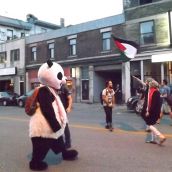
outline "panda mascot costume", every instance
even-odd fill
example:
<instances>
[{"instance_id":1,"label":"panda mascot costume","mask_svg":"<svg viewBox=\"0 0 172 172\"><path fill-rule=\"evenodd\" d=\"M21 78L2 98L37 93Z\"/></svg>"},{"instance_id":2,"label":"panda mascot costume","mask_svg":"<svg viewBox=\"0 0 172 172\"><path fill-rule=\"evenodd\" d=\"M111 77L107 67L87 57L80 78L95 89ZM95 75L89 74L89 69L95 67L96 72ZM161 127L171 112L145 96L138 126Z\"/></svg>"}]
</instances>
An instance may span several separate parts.
<instances>
[{"instance_id":1,"label":"panda mascot costume","mask_svg":"<svg viewBox=\"0 0 172 172\"><path fill-rule=\"evenodd\" d=\"M67 120L67 116L64 108L59 97L56 93L56 90L60 89L61 85L65 83L64 71L60 65L49 60L41 66L38 71L38 78L41 84L37 97L37 102L38 106L33 116L31 116L29 127L29 133L31 140L33 148L32 153L32 158L29 165L31 170L37 170L39 171L44 170L48 167L47 163L43 161L46 155L50 149L56 154L61 153L64 160L73 160L77 158L78 152L75 150L66 150L63 138L64 131L66 124Z\"/></svg>"}]
</instances>

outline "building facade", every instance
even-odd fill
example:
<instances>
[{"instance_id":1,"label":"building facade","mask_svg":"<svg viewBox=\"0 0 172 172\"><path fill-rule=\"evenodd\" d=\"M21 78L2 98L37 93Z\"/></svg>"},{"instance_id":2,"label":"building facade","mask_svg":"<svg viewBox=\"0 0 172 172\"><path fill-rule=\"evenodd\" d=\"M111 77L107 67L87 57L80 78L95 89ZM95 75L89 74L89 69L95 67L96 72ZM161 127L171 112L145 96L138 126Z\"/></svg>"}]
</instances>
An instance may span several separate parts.
<instances>
[{"instance_id":1,"label":"building facade","mask_svg":"<svg viewBox=\"0 0 172 172\"><path fill-rule=\"evenodd\" d=\"M27 21L24 21L7 17L3 16L0 16L0 43L11 40L25 37L26 36L42 33L49 32L49 31L58 29L62 27L61 25L57 25L43 21L39 20L34 15L30 14L26 15Z\"/></svg>"},{"instance_id":2,"label":"building facade","mask_svg":"<svg viewBox=\"0 0 172 172\"><path fill-rule=\"evenodd\" d=\"M140 49L138 54L134 60L130 61L130 74L139 77L143 82L147 77L151 77L155 79L160 83L161 83L163 79L167 79L168 83L172 83L172 56L171 52L172 52L171 42L172 34L171 30L172 28L171 24L172 8L172 0L134 0L136 1L130 0L124 0L124 10L126 22L126 38L130 40L130 39L134 38L136 42L140 45ZM130 82L131 80L131 94L135 94L138 85L135 80L131 77Z\"/></svg>"},{"instance_id":3,"label":"building facade","mask_svg":"<svg viewBox=\"0 0 172 172\"><path fill-rule=\"evenodd\" d=\"M106 79L112 79L115 85L118 84L122 86L125 76L125 71L121 68L126 68L125 67L120 60L120 56L113 43L111 39L111 34L114 33L117 35L123 35L125 34L123 25L125 21L123 14L97 20L68 27L57 30L50 33L44 34L44 38L42 35L32 36L26 38L26 58L27 90L31 89L38 83L37 76L37 71L41 64L45 62L49 58L59 63L63 66L66 76L72 77L72 90L74 97L74 101L79 102L89 102L87 103L99 102L99 95L101 91L104 88Z\"/></svg>"},{"instance_id":4,"label":"building facade","mask_svg":"<svg viewBox=\"0 0 172 172\"><path fill-rule=\"evenodd\" d=\"M135 95L139 84L131 77L133 75L139 78L143 81L148 77L152 77L160 83L163 79L167 79L170 84L172 82L171 61L171 13L172 1L148 1L138 0L134 1L124 0L124 14L119 15L85 23L66 28L44 35L44 39L41 35L39 36L29 37L26 42L26 69L28 76L28 90L33 84L37 77L37 70L39 66L49 58L51 58L61 64L73 80L73 94L74 92L76 102L99 102L99 94L105 85L104 84L106 79L112 79L114 83L114 88L118 83L122 92L122 98L125 103L131 95ZM111 33L118 37L119 37L137 42L140 46L139 52L134 59L129 62L124 63L120 61L120 55L115 48L111 39ZM36 60L33 60L32 50L36 48ZM33 83L29 83L29 79L33 76L32 69L35 73L34 78L30 80ZM51 47L53 47L53 57L51 54ZM160 62L156 60L161 59Z\"/></svg>"},{"instance_id":5,"label":"building facade","mask_svg":"<svg viewBox=\"0 0 172 172\"><path fill-rule=\"evenodd\" d=\"M25 87L26 89L25 82L25 37L31 35L43 33L53 30L61 28L61 26L60 26L43 21L38 20L35 16L34 16L30 14L28 15L27 16L27 22L26 22L16 19L0 16L0 91L9 90L17 93L21 95L25 92Z\"/></svg>"},{"instance_id":6,"label":"building facade","mask_svg":"<svg viewBox=\"0 0 172 172\"><path fill-rule=\"evenodd\" d=\"M24 94L24 90L25 86L24 82L25 80L25 39L23 38L24 39L20 39L2 43L0 45L0 56L3 57L4 57L2 63L0 63L0 89L1 91L8 90L20 94Z\"/></svg>"},{"instance_id":7,"label":"building facade","mask_svg":"<svg viewBox=\"0 0 172 172\"><path fill-rule=\"evenodd\" d=\"M172 11L172 0L124 0L124 13L119 15L104 18L76 25L60 28L56 30L26 37L24 42L21 41L23 51L25 51L23 70L24 76L22 77L17 73L11 72L10 75L14 75L18 74L19 81L24 83L24 93L32 89L39 84L37 73L40 66L49 59L62 65L66 76L72 78L68 84L73 94L73 98L75 102L85 102L90 103L99 102L99 96L101 91L105 86L105 81L111 79L114 84L114 89L119 84L122 91L122 99L125 103L129 97L136 94L136 90L140 85L131 77L133 75L139 78L143 81L150 76L155 79L160 83L164 78L172 85L172 49L171 45L172 41L171 23ZM135 58L128 62L122 62L121 57L111 38L111 34L112 34L123 39L134 41L140 45L139 50ZM2 45L1 52L2 52L1 57L6 57L6 52L4 46L8 45ZM11 54L7 59L8 64L11 64L12 56ZM14 86L15 92L19 87L21 92L22 86ZM12 79L10 83L15 83ZM29 16L32 18L36 20L33 16ZM4 78L8 76L0 76ZM8 52L11 52L10 47Z\"/></svg>"}]
</instances>

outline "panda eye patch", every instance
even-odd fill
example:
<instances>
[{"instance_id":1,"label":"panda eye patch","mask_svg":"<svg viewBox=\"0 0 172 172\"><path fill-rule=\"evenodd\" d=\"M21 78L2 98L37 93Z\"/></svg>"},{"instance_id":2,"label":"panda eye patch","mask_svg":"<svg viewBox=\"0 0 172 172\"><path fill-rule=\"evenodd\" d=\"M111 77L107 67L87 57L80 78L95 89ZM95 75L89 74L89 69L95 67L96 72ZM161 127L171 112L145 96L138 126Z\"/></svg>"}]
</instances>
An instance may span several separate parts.
<instances>
[{"instance_id":1,"label":"panda eye patch","mask_svg":"<svg viewBox=\"0 0 172 172\"><path fill-rule=\"evenodd\" d=\"M60 72L57 74L57 78L60 80L62 80L62 73Z\"/></svg>"}]
</instances>

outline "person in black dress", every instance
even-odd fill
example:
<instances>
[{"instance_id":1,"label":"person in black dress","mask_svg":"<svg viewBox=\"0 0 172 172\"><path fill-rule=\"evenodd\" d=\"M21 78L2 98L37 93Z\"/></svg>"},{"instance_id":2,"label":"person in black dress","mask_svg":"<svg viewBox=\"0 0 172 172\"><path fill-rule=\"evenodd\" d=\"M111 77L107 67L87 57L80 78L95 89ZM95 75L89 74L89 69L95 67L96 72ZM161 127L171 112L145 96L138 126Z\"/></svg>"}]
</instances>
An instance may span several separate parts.
<instances>
[{"instance_id":1,"label":"person in black dress","mask_svg":"<svg viewBox=\"0 0 172 172\"><path fill-rule=\"evenodd\" d=\"M158 140L159 145L163 145L162 144L166 139L164 135L155 127L155 125L160 116L161 106L162 102L160 96L159 88L159 84L154 80L153 79L150 83L149 81L149 87L147 97L146 95L145 100L143 108L142 114L141 114L146 123L149 127L151 134L152 137L150 141L146 141L152 143L158 143L156 142L157 138Z\"/></svg>"}]
</instances>

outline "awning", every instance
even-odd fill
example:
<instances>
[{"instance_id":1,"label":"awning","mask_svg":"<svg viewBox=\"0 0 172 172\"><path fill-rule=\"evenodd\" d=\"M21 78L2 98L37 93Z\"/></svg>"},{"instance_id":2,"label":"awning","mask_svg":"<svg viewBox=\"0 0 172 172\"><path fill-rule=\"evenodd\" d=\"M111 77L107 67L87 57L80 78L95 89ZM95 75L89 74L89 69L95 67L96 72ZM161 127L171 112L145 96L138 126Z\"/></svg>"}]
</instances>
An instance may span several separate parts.
<instances>
[{"instance_id":1,"label":"awning","mask_svg":"<svg viewBox=\"0 0 172 172\"><path fill-rule=\"evenodd\" d=\"M162 54L152 55L152 60L153 64L155 62L167 62L172 61L172 53L168 53L166 54Z\"/></svg>"}]
</instances>

